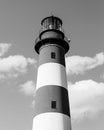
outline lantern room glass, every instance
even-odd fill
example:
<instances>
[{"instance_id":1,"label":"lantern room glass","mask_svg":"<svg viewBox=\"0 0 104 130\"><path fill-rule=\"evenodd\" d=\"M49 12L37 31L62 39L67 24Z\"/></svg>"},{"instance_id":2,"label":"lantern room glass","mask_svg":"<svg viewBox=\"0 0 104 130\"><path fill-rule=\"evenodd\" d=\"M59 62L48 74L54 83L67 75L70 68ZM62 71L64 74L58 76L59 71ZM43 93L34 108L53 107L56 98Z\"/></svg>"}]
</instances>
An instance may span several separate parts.
<instances>
[{"instance_id":1,"label":"lantern room glass","mask_svg":"<svg viewBox=\"0 0 104 130\"><path fill-rule=\"evenodd\" d=\"M51 29L62 30L61 27L62 29L61 25L62 26L59 20L54 17L50 17L46 19L45 19L42 24L42 26L44 30Z\"/></svg>"}]
</instances>

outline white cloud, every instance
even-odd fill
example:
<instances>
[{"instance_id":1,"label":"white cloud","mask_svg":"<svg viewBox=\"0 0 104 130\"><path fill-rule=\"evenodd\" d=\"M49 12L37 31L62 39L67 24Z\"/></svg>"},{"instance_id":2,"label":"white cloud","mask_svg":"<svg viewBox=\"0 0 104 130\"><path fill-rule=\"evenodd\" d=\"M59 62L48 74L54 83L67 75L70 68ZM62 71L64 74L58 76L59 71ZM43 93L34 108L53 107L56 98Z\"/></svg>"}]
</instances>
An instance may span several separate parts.
<instances>
[{"instance_id":1,"label":"white cloud","mask_svg":"<svg viewBox=\"0 0 104 130\"><path fill-rule=\"evenodd\" d=\"M0 56L2 56L8 51L11 46L11 44L7 43L0 43Z\"/></svg>"},{"instance_id":2,"label":"white cloud","mask_svg":"<svg viewBox=\"0 0 104 130\"><path fill-rule=\"evenodd\" d=\"M8 77L16 77L19 75L17 74L26 73L29 65L33 65L37 62L33 59L31 58L25 58L24 56L20 55L13 55L15 56L11 56L4 58L0 58L0 74L2 78L5 77L3 78Z\"/></svg>"},{"instance_id":3,"label":"white cloud","mask_svg":"<svg viewBox=\"0 0 104 130\"><path fill-rule=\"evenodd\" d=\"M0 72L4 72L15 71L22 72L26 72L27 66L29 64L33 64L35 61L34 60L30 58L25 58L24 56L18 55L14 55L16 56L10 56L6 58L0 58Z\"/></svg>"},{"instance_id":4,"label":"white cloud","mask_svg":"<svg viewBox=\"0 0 104 130\"><path fill-rule=\"evenodd\" d=\"M101 53L96 54L96 56L92 58L91 57L87 57L75 56L67 57L66 60L66 66L67 74L70 74L68 75L73 74L83 74L85 71L90 70L96 67L104 64L104 53L103 52Z\"/></svg>"},{"instance_id":5,"label":"white cloud","mask_svg":"<svg viewBox=\"0 0 104 130\"><path fill-rule=\"evenodd\" d=\"M74 83L76 84L70 85L69 86L69 95L71 108L72 120L77 121L78 121L88 118L94 118L94 117L99 115L99 113L103 111L104 113L104 83L98 83L92 80L83 80L85 81L81 81Z\"/></svg>"},{"instance_id":6,"label":"white cloud","mask_svg":"<svg viewBox=\"0 0 104 130\"><path fill-rule=\"evenodd\" d=\"M33 96L35 92L35 83L32 81L27 81L27 82L21 85L20 86L20 91L26 95L31 96L32 95Z\"/></svg>"},{"instance_id":7,"label":"white cloud","mask_svg":"<svg viewBox=\"0 0 104 130\"><path fill-rule=\"evenodd\" d=\"M21 55L17 55L9 56L5 58L2 58L1 56L2 56L8 51L11 46L11 44L9 43L0 43L0 74L0 79L4 79L10 77L16 77L20 74L22 73L26 73L29 65L35 65L36 61L35 59L29 58L25 58L25 57Z\"/></svg>"}]
</instances>

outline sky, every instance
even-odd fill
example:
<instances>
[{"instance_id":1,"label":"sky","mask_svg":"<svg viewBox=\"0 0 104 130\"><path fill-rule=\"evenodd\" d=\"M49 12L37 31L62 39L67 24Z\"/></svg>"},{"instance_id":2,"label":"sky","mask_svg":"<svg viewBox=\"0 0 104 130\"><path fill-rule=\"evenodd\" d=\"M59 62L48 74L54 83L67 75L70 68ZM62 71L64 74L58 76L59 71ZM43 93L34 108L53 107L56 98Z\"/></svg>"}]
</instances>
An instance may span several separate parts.
<instances>
[{"instance_id":1,"label":"sky","mask_svg":"<svg viewBox=\"0 0 104 130\"><path fill-rule=\"evenodd\" d=\"M104 5L104 1L102 0L51 0L0 0L0 130L32 130L32 125L34 114L34 103L35 105L34 96L35 88L36 84L38 56L34 50L35 40L39 33L40 25L42 19L53 14L59 17L63 20L63 27L65 31L66 36L71 40L70 45L70 49L65 58L66 62L66 70L68 82L68 88L70 104L71 118L72 130L104 130L104 66Z\"/></svg>"}]
</instances>

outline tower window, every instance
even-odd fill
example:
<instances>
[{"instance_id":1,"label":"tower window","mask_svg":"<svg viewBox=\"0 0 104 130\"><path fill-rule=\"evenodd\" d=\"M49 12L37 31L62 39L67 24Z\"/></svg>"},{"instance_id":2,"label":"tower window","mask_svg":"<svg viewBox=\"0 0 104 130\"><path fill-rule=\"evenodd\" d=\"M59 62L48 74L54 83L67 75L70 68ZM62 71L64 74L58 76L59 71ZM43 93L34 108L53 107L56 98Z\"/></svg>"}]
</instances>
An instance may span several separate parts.
<instances>
[{"instance_id":1,"label":"tower window","mask_svg":"<svg viewBox=\"0 0 104 130\"><path fill-rule=\"evenodd\" d=\"M51 101L51 108L54 109L56 108L56 101Z\"/></svg>"},{"instance_id":2,"label":"tower window","mask_svg":"<svg viewBox=\"0 0 104 130\"><path fill-rule=\"evenodd\" d=\"M51 52L51 58L54 59L55 59L56 55L55 56L55 52Z\"/></svg>"}]
</instances>

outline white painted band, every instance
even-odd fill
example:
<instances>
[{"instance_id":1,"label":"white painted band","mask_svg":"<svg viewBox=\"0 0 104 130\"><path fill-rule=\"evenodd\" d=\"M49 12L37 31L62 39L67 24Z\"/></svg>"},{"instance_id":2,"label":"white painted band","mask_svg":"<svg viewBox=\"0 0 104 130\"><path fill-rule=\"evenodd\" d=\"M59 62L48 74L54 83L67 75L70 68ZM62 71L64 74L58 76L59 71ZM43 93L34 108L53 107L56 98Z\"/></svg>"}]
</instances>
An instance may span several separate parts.
<instances>
[{"instance_id":1,"label":"white painted band","mask_svg":"<svg viewBox=\"0 0 104 130\"><path fill-rule=\"evenodd\" d=\"M31 130L71 130L71 120L69 116L59 113L44 113L40 114L34 117L33 124L33 129Z\"/></svg>"},{"instance_id":2,"label":"white painted band","mask_svg":"<svg viewBox=\"0 0 104 130\"><path fill-rule=\"evenodd\" d=\"M41 88L39 87L43 87L47 85L56 85L61 86L65 88L67 88L67 84L66 71L64 66L58 63L47 63L40 65L38 69L37 80L37 84L36 89Z\"/></svg>"}]
</instances>

